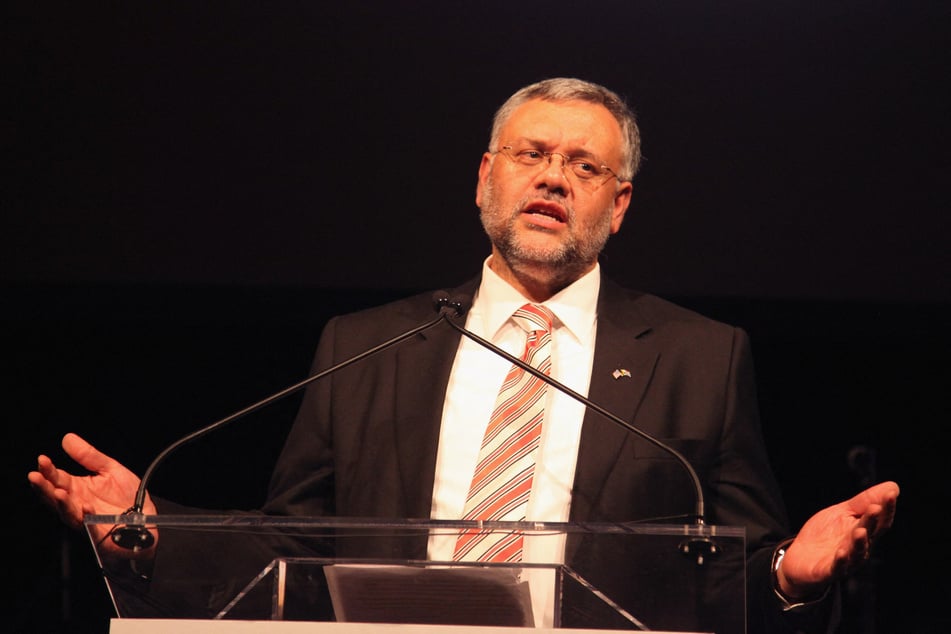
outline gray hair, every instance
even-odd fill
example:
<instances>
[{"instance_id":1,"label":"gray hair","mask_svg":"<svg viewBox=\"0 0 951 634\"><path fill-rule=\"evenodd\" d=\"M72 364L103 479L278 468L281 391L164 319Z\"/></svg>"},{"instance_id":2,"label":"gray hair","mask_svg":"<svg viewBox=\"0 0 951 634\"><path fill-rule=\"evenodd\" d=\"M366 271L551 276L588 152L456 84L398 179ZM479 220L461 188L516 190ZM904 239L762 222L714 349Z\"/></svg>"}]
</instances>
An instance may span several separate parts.
<instances>
[{"instance_id":1,"label":"gray hair","mask_svg":"<svg viewBox=\"0 0 951 634\"><path fill-rule=\"evenodd\" d=\"M516 109L527 102L536 99L555 102L573 100L579 100L602 105L614 116L620 126L623 135L622 148L622 165L619 179L626 181L631 180L637 172L641 161L640 134L633 111L623 98L609 89L595 83L573 78L552 78L535 83L522 88L515 93L499 108L494 116L489 147L490 152L497 151L501 129Z\"/></svg>"}]
</instances>

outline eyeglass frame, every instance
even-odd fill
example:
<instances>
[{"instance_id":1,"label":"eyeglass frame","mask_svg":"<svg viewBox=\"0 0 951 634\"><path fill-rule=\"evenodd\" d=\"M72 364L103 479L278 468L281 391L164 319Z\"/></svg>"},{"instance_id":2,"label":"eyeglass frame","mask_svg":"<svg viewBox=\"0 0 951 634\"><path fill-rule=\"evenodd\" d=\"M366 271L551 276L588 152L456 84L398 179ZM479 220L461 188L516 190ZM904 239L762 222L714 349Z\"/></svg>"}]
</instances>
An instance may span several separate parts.
<instances>
[{"instance_id":1,"label":"eyeglass frame","mask_svg":"<svg viewBox=\"0 0 951 634\"><path fill-rule=\"evenodd\" d=\"M565 167L571 165L571 161L581 159L584 157L573 157L562 152L547 151L531 146L519 151L514 157L508 152L515 152L514 146L508 145L504 145L499 147L493 154L502 154L514 163L526 167L534 167L520 162L517 157L521 152L530 151L537 152L547 159L547 163L550 167L554 155L561 156L563 160L561 168L564 172ZM606 170L609 176L597 185L596 189L601 187L613 177L617 179L621 183L625 182L613 169L594 157L590 157L585 162L595 165L600 170ZM573 170L570 172L579 178L579 183L592 182L597 179L584 179Z\"/></svg>"}]
</instances>

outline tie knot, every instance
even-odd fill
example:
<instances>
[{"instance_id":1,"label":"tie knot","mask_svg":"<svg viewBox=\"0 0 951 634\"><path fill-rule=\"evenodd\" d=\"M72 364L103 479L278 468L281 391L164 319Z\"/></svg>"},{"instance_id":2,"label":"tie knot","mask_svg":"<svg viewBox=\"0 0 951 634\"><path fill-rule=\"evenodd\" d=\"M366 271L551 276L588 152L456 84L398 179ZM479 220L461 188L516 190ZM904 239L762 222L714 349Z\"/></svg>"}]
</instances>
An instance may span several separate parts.
<instances>
[{"instance_id":1,"label":"tie knot","mask_svg":"<svg viewBox=\"0 0 951 634\"><path fill-rule=\"evenodd\" d=\"M554 316L551 310L544 306L539 304L529 303L515 311L513 318L518 325L528 332L543 330L541 331L551 332Z\"/></svg>"}]
</instances>

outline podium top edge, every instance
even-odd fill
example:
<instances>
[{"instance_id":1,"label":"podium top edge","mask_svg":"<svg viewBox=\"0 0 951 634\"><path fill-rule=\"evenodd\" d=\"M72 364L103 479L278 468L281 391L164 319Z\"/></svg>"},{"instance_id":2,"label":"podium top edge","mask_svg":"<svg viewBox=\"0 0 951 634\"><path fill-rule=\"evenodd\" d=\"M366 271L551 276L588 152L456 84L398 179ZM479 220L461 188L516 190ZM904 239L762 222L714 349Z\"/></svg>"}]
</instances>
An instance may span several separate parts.
<instances>
[{"instance_id":1,"label":"podium top edge","mask_svg":"<svg viewBox=\"0 0 951 634\"><path fill-rule=\"evenodd\" d=\"M348 529L360 530L371 529L388 529L398 531L428 531L452 529L509 530L531 533L595 533L738 537L745 537L745 528L741 527L692 523L624 522L543 522L536 521L514 522L344 517L290 516L273 516L249 513L220 514L102 515L86 515L83 522L88 527L95 525L128 525L176 528L192 528L253 529L257 528L333 530Z\"/></svg>"}]
</instances>

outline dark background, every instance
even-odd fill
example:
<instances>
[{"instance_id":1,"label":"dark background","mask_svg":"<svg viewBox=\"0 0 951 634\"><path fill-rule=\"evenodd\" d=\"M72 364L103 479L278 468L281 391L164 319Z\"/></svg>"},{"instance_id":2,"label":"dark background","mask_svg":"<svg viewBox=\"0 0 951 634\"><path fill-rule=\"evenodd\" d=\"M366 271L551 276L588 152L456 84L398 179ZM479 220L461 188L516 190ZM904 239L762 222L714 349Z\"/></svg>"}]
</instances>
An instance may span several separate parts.
<instances>
[{"instance_id":1,"label":"dark background","mask_svg":"<svg viewBox=\"0 0 951 634\"><path fill-rule=\"evenodd\" d=\"M65 431L77 431L140 473L169 442L304 377L320 330L327 317L414 292L454 285L476 272L488 250L473 202L477 169L494 109L517 87L549 76L578 76L605 84L630 98L640 117L646 158L623 232L608 244L603 264L612 277L748 329L754 342L766 438L796 526L821 507L849 496L865 482L848 456L874 455L872 479L897 479L903 488L897 525L879 547L864 587L870 604L849 599L846 631L945 632L948 558L943 531L949 517L943 429L949 418L949 157L951 106L948 90L950 10L944 2L549 2L356 2L343 6L312 2L206 2L100 8L13 3L3 10L0 64L3 164L0 230L4 391L8 441L3 446L11 566L4 610L18 632L104 632L111 609L84 538L63 530L30 494L25 475L42 451L63 462L58 442ZM294 411L293 398L182 449L155 474L153 490L181 501L231 509L260 503L269 470Z\"/></svg>"}]
</instances>

